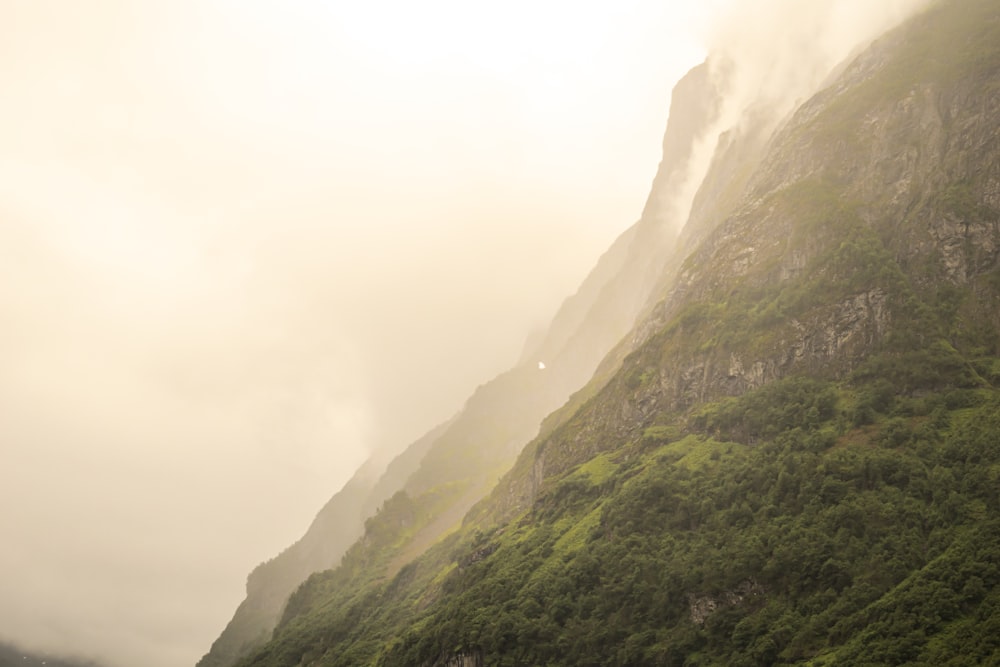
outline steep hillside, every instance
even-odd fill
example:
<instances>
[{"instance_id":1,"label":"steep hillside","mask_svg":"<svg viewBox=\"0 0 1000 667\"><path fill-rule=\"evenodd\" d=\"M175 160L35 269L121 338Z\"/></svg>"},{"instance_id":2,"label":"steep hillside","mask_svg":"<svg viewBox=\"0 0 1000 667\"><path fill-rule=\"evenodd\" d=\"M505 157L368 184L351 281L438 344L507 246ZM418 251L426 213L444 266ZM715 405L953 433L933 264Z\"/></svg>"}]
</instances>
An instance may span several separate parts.
<instances>
[{"instance_id":1,"label":"steep hillside","mask_svg":"<svg viewBox=\"0 0 1000 667\"><path fill-rule=\"evenodd\" d=\"M377 459L369 460L320 511L303 537L274 558L256 567L248 576L245 599L210 650L198 663L198 667L226 667L269 639L289 596L311 573L337 566L348 547L363 535L365 519L401 487L446 425L442 425L411 445L379 474Z\"/></svg>"},{"instance_id":2,"label":"steep hillside","mask_svg":"<svg viewBox=\"0 0 1000 667\"><path fill-rule=\"evenodd\" d=\"M679 222L671 203L685 182L693 150L718 112L719 93L704 66L692 70L675 88L663 148L663 158L642 217L616 240L574 295L566 300L544 334L529 342L517 366L480 387L454 419L407 447L380 477L371 461L322 509L302 539L249 574L246 599L198 667L225 667L269 639L289 596L311 573L335 567L349 547L365 534L365 523L390 496L412 505L413 516L404 535L390 546L385 544L367 566L392 573L460 524L462 516L491 489L527 442L537 434L541 421L589 381L598 363L631 328L656 288L664 256L669 254Z\"/></svg>"},{"instance_id":3,"label":"steep hillside","mask_svg":"<svg viewBox=\"0 0 1000 667\"><path fill-rule=\"evenodd\" d=\"M728 194L714 202L703 194L679 258L653 279L663 297L635 328L620 357L547 426L462 527L408 564L385 568L434 508L404 491L385 504L337 569L314 575L291 597L273 640L240 665L773 665L1000 664L1000 223L1000 6L991 0L945 0L873 44L765 142L725 155L741 138L724 141L704 186Z\"/></svg>"}]
</instances>

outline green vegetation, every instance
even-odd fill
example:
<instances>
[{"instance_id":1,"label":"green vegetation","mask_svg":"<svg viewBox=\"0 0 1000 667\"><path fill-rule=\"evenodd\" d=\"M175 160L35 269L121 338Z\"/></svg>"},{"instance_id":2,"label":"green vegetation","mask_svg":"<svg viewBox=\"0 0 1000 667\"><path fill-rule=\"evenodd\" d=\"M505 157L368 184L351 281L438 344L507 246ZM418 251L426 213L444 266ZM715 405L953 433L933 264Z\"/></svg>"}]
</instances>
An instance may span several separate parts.
<instances>
[{"instance_id":1,"label":"green vegetation","mask_svg":"<svg viewBox=\"0 0 1000 667\"><path fill-rule=\"evenodd\" d=\"M752 444L762 439L770 439L779 433L795 428L805 431L812 431L831 418L838 397L832 387L820 381L801 377L793 377L767 385L756 391L708 405L698 411L694 419L695 425L727 439Z\"/></svg>"},{"instance_id":2,"label":"green vegetation","mask_svg":"<svg viewBox=\"0 0 1000 667\"><path fill-rule=\"evenodd\" d=\"M704 407L688 435L653 448L625 447L614 457L603 455L553 482L530 513L501 532L484 533L468 528L389 580L359 586L352 581L326 591L328 602L286 626L270 650L248 664L397 665L432 664L442 656L472 653L495 665L605 665L938 664L943 656L964 655L972 665L1000 659L1000 447L1000 394L981 389L951 408L947 396L926 402L917 416L909 399L879 399L879 386L864 387L872 396L873 423L850 427L837 384L794 379ZM719 442L706 431L758 432L756 446ZM764 432L742 422L750 408L775 417Z\"/></svg>"}]
</instances>

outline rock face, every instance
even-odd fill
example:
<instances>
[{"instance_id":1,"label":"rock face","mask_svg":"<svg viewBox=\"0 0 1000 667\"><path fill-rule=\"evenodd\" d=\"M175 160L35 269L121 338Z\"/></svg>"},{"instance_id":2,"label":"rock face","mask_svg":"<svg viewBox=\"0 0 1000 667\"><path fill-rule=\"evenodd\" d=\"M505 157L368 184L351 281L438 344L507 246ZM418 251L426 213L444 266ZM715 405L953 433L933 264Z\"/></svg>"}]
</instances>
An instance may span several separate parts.
<instances>
[{"instance_id":1,"label":"rock face","mask_svg":"<svg viewBox=\"0 0 1000 667\"><path fill-rule=\"evenodd\" d=\"M994 204L1000 181L1000 108L996 64L1000 59L1000 47L994 44L995 20L976 26L974 17L988 10L957 12L953 28L968 34L965 52L956 53L930 26L941 15L931 11L878 41L848 67L832 86L805 103L774 136L759 163L752 148L744 158L756 167L737 208L695 211L680 241L681 261L662 276L663 297L629 340L630 362L610 383L604 400L591 401L570 441L557 432L537 450L533 480L560 473L646 428L655 415L677 414L713 398L738 394L797 372L843 379L879 351L908 355L916 337L946 336L945 347L973 352L998 350L998 297L996 278L1000 260L1000 209ZM519 491L508 489L512 515L530 505L539 484L510 479L504 485L520 485ZM944 333L927 308L955 308L955 318ZM950 285L971 287L962 303L938 304ZM706 184L723 180L710 171ZM727 168L721 156L714 168Z\"/></svg>"},{"instance_id":2,"label":"rock face","mask_svg":"<svg viewBox=\"0 0 1000 667\"><path fill-rule=\"evenodd\" d=\"M720 594L711 596L689 596L690 614L692 622L697 625L703 625L710 615L722 608L734 606L740 604L764 594L764 590L756 581L748 580L741 583L731 591L726 591Z\"/></svg>"},{"instance_id":3,"label":"rock face","mask_svg":"<svg viewBox=\"0 0 1000 667\"><path fill-rule=\"evenodd\" d=\"M448 657L445 661L440 663L440 667L483 667L484 663L481 653L462 653L457 655Z\"/></svg>"}]
</instances>

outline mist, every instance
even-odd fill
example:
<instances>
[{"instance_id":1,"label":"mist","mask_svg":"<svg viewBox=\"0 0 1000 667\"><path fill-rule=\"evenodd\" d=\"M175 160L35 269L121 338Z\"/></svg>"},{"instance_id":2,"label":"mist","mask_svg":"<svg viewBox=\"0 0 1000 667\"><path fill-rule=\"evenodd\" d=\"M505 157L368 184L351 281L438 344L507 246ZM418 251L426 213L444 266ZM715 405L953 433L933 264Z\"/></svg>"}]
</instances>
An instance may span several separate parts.
<instances>
[{"instance_id":1,"label":"mist","mask_svg":"<svg viewBox=\"0 0 1000 667\"><path fill-rule=\"evenodd\" d=\"M742 132L751 114L768 132L776 129L799 105L820 89L833 70L886 31L929 4L930 0L886 0L877 4L861 0L817 0L807 3L790 0L763 0L756 2L731 1L716 4L714 19L705 23L704 37L711 75L722 96L722 105L714 122L696 142L683 187L668 204L665 219L672 222L675 234L680 232L689 215L698 190L709 169L722 134Z\"/></svg>"},{"instance_id":2,"label":"mist","mask_svg":"<svg viewBox=\"0 0 1000 667\"><path fill-rule=\"evenodd\" d=\"M5 470L0 521L0 637L33 649L91 657L112 665L191 665L205 652L242 598L246 573L299 537L319 508L371 453L397 450L456 412L474 388L514 362L529 331L540 327L642 205L668 106L670 83L702 55L662 8L639 2L581 9L514 3L500 13L453 2L405 3L138 2L103 0L89 3L6 2L0 8L0 436ZM673 34L669 52L659 41Z\"/></svg>"},{"instance_id":3,"label":"mist","mask_svg":"<svg viewBox=\"0 0 1000 667\"><path fill-rule=\"evenodd\" d=\"M515 2L497 10L444 0L414 7L402 3L138 2L115 0L70 4L44 0L0 5L0 414L5 475L0 520L0 640L120 665L191 665L203 654L242 598L246 572L299 537L323 502L373 453L397 450L458 410L473 388L513 363L528 332L542 327L606 247L639 214L655 169L672 84L711 49L740 64L718 131L734 125L747 105L766 92L787 113L839 60L920 3L719 2L698 7ZM710 133L689 182L692 199L718 136Z\"/></svg>"}]
</instances>

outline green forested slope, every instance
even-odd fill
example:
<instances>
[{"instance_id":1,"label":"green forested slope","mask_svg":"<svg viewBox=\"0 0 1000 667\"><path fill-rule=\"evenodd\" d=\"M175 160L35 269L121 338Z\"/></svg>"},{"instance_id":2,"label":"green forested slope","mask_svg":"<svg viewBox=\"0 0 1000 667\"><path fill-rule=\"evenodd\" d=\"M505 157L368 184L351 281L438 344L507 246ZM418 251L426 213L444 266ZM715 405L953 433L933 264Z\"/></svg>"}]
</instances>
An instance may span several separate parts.
<instances>
[{"instance_id":1,"label":"green forested slope","mask_svg":"<svg viewBox=\"0 0 1000 667\"><path fill-rule=\"evenodd\" d=\"M1000 664L1000 94L1000 6L992 0L947 0L880 40L854 62L831 87L806 103L772 140L735 210L704 218L697 242L664 285L663 300L640 328L646 332L615 374L535 441L460 529L399 570L385 567L395 548L433 514L432 501L399 494L384 505L338 569L315 575L292 597L274 639L242 665L961 665Z\"/></svg>"},{"instance_id":2,"label":"green forested slope","mask_svg":"<svg viewBox=\"0 0 1000 667\"><path fill-rule=\"evenodd\" d=\"M429 665L463 654L490 664L590 665L813 664L987 664L1000 658L1000 398L994 390L959 390L931 399L875 398L874 423L854 428L859 396L842 395L835 384L792 378L708 407L685 436L654 426L640 440L551 481L531 511L509 525L484 532L473 528L439 546L388 582L362 583L354 563L313 580L306 608L252 664ZM752 448L739 439L752 427L736 416L764 414L766 436Z\"/></svg>"}]
</instances>

